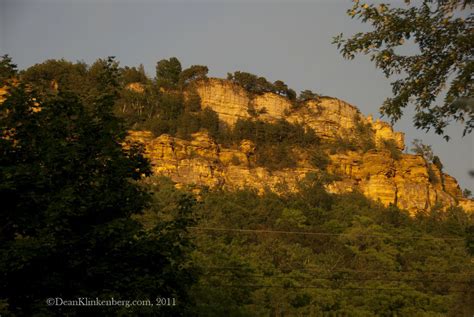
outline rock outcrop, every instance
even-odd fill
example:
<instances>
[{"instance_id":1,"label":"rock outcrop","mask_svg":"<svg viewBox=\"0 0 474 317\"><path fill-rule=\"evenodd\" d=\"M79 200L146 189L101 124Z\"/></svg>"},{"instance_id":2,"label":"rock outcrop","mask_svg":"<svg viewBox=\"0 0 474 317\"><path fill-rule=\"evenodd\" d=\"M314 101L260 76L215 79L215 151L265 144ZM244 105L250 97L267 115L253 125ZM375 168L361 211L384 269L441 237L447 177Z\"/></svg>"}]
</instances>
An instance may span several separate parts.
<instances>
[{"instance_id":1,"label":"rock outcrop","mask_svg":"<svg viewBox=\"0 0 474 317\"><path fill-rule=\"evenodd\" d=\"M296 105L286 98L274 93L266 93L259 95L250 94L238 85L230 81L219 79L208 79L197 83L194 88L200 97L202 108L209 108L216 112L221 123L230 127L239 119L257 118L261 120L270 122L283 119L313 129L322 140L334 141L338 139L353 136L358 124L362 123L368 125L373 133L376 148L365 153L353 151L330 155L330 162L327 168L327 172L337 175L339 179L326 186L329 192L336 193L359 191L371 199L379 201L386 206L393 204L414 213L426 210L438 204L445 207L458 205L469 211L474 211L474 201L464 198L457 182L454 178L442 172L435 166L426 162L420 155L402 154L396 160L383 145L390 140L400 151L405 148L403 133L395 132L390 124L378 120L374 122L371 116L364 117L356 107L336 98L324 97ZM321 172L306 160L299 159L295 168L270 171L262 167L256 167L254 154L255 146L251 141L245 140L233 148L227 148L218 144L204 132L194 133L190 141L180 139L166 135L155 137L148 131L130 131L129 140L145 143L146 154L151 160L155 174L166 175L179 184L193 184L215 188L234 189L248 187L261 191L270 190L281 193L298 190L298 184L310 173Z\"/></svg>"},{"instance_id":2,"label":"rock outcrop","mask_svg":"<svg viewBox=\"0 0 474 317\"><path fill-rule=\"evenodd\" d=\"M223 123L232 126L239 118L244 119L252 117L252 113L256 114L259 119L266 121L272 121L284 119L292 123L300 123L314 130L319 137L328 140L353 135L358 121L369 123L374 131L376 144L380 145L383 140L393 140L399 149L404 150L404 133L394 132L391 126L387 123L377 120L373 122L370 116L365 118L356 107L336 98L326 97L308 101L303 105L295 106L285 97L272 93L265 93L261 95L252 96L238 85L226 80L212 78L196 84L196 90L201 99L202 108L209 108L216 112Z\"/></svg>"},{"instance_id":3,"label":"rock outcrop","mask_svg":"<svg viewBox=\"0 0 474 317\"><path fill-rule=\"evenodd\" d=\"M300 124L315 131L318 137L323 140L335 141L353 136L361 123L369 126L373 134L376 148L367 152L353 151L329 155L330 161L327 167L327 172L338 176L338 180L327 185L327 191L334 193L341 193L359 191L366 196L387 206L392 204L414 213L427 210L438 204L444 207L459 206L474 213L474 201L463 197L460 187L455 179L439 170L437 166L427 163L422 156L402 154L396 159L386 148L387 141L402 151L405 147L403 133L395 132L390 124L378 120L374 122L371 116L364 117L356 107L336 98L322 97L302 103L295 103L275 93L252 95L238 85L230 81L212 78L196 82L193 87L199 96L202 108L209 108L216 112L222 125L231 126L240 119L256 118L269 122L281 120ZM249 187L262 192L269 190L280 193L297 191L300 183L309 173L320 173L321 171L310 164L304 154L304 149L300 149L303 154L298 158L296 167L272 171L256 165L255 144L248 140L244 140L237 146L229 148L218 145L205 131L193 134L191 140L184 140L167 135L155 137L150 131L129 131L128 141L143 143L155 174L167 176L179 184L192 184L214 188L235 189ZM142 84L132 83L125 88L138 93L145 92ZM4 100L9 90L5 87L0 87L0 105ZM39 103L34 102L33 111L40 111ZM57 84L54 80L51 87L57 89Z\"/></svg>"},{"instance_id":4,"label":"rock outcrop","mask_svg":"<svg viewBox=\"0 0 474 317\"><path fill-rule=\"evenodd\" d=\"M149 131L130 131L129 140L144 143L146 154L151 160L154 173L167 176L179 184L191 184L213 188L222 188L230 190L248 187L262 192L269 190L280 193L298 190L299 183L310 173L319 173L318 169L303 161L299 162L296 168L271 171L261 167L255 167L253 159L254 145L249 141L244 140L237 148L226 148L219 145L204 132L194 133L190 141L180 139L166 135L155 137ZM330 156L331 161L328 167L329 172L339 175L340 179L326 186L329 192L336 193L359 191L371 199L377 200L387 206L391 204L396 205L413 213L426 210L439 203L445 207L458 205L469 211L474 211L473 201L463 198L459 187L454 178L441 172L433 165L428 165L421 156L405 154L398 160L394 160L388 151L370 151L364 154L352 151L344 154L335 154ZM430 168L436 176L436 180L430 179Z\"/></svg>"},{"instance_id":5,"label":"rock outcrop","mask_svg":"<svg viewBox=\"0 0 474 317\"><path fill-rule=\"evenodd\" d=\"M349 188L346 186L347 180L341 181L342 186L337 182L331 185L332 191L340 193L358 189L368 197L380 201L385 205L392 204L404 209L414 212L426 210L438 204L445 206L455 206L462 202L464 208L469 204L466 199L462 197L461 191L455 179L448 175L443 173L433 164L428 164L420 155L403 154L400 159L394 160L388 151L370 151L364 154L353 152L331 156L331 164L329 168L334 172L351 180L353 185Z\"/></svg>"},{"instance_id":6,"label":"rock outcrop","mask_svg":"<svg viewBox=\"0 0 474 317\"><path fill-rule=\"evenodd\" d=\"M311 171L315 170L311 168L303 167L272 172L262 167L252 167L253 153L253 145L251 141L244 140L239 147L234 149L221 147L204 132L194 133L190 141L178 139L165 134L155 138L150 131L129 131L129 140L144 143L147 157L152 161L153 173L170 177L175 182L185 184L192 184L214 188L234 189L248 187L256 189L260 192L267 190L282 192L286 190L297 191L298 183Z\"/></svg>"}]
</instances>

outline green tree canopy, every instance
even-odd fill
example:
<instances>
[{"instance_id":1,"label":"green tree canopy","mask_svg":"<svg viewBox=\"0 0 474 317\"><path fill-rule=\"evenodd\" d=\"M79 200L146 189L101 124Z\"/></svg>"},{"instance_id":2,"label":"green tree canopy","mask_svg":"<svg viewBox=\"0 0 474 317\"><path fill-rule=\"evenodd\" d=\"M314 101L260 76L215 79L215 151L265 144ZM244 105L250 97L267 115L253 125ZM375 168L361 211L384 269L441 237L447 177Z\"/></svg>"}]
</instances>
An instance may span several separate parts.
<instances>
[{"instance_id":1,"label":"green tree canopy","mask_svg":"<svg viewBox=\"0 0 474 317\"><path fill-rule=\"evenodd\" d=\"M286 94L288 87L283 81L279 80L278 80L274 82L273 85L276 93L281 94Z\"/></svg>"},{"instance_id":2,"label":"green tree canopy","mask_svg":"<svg viewBox=\"0 0 474 317\"><path fill-rule=\"evenodd\" d=\"M74 63L63 59L58 60L50 59L40 63L36 64L21 72L21 79L26 82L30 83L39 93L54 93L57 88L71 91L82 95L88 88L88 67L85 63L81 62Z\"/></svg>"},{"instance_id":3,"label":"green tree canopy","mask_svg":"<svg viewBox=\"0 0 474 317\"><path fill-rule=\"evenodd\" d=\"M182 67L180 61L176 57L172 57L168 60L164 59L159 61L156 66L156 79L158 87L171 88L176 88L179 82Z\"/></svg>"},{"instance_id":4,"label":"green tree canopy","mask_svg":"<svg viewBox=\"0 0 474 317\"><path fill-rule=\"evenodd\" d=\"M427 162L431 162L433 161L435 156L434 155L431 145L427 145L422 143L422 141L418 139L414 139L412 143L412 146L411 151L416 154L419 155L423 156L423 157Z\"/></svg>"},{"instance_id":5,"label":"green tree canopy","mask_svg":"<svg viewBox=\"0 0 474 317\"><path fill-rule=\"evenodd\" d=\"M199 65L193 65L188 68L184 70L180 73L179 80L181 86L185 85L192 81L206 78L207 76L208 71L209 71L207 66Z\"/></svg>"},{"instance_id":6,"label":"green tree canopy","mask_svg":"<svg viewBox=\"0 0 474 317\"><path fill-rule=\"evenodd\" d=\"M247 72L237 71L232 74L228 72L227 80L231 80L240 85L246 90L251 93L259 94L267 92L275 92L273 84L269 82L263 77L259 77L256 75Z\"/></svg>"},{"instance_id":7,"label":"green tree canopy","mask_svg":"<svg viewBox=\"0 0 474 317\"><path fill-rule=\"evenodd\" d=\"M17 74L17 72L16 65L12 63L12 58L7 55L3 55L1 58L0 63L0 85L3 85L4 81L11 78Z\"/></svg>"},{"instance_id":8,"label":"green tree canopy","mask_svg":"<svg viewBox=\"0 0 474 317\"><path fill-rule=\"evenodd\" d=\"M10 88L10 94L0 108L0 198L2 202L0 234L0 303L0 314L59 316L79 313L81 308L48 307L45 300L49 297L70 300L80 297L108 299L149 299L153 301L157 296L174 297L182 303L174 311L153 307L153 315L181 315L187 304L187 288L193 280L192 272L180 266L185 260L186 241L185 228L188 222L183 218L146 230L132 216L139 215L150 203L150 195L136 182L150 173L149 162L143 158L140 148L132 144L123 148L126 132L120 121L113 116L112 109L116 96L114 90L116 69L113 59L103 60L102 67L97 66L96 77L101 83L101 92L90 100L96 100L86 108L81 99L69 91L61 91L42 100L23 84ZM116 316L120 307L96 307L95 311L101 315ZM183 213L189 213L190 199L180 201L176 208Z\"/></svg>"},{"instance_id":9,"label":"green tree canopy","mask_svg":"<svg viewBox=\"0 0 474 317\"><path fill-rule=\"evenodd\" d=\"M472 7L471 0L450 0L446 1L424 0L420 5L412 4L410 0L405 0L405 6L400 7L382 3L369 5L358 0L354 0L354 6L347 11L349 15L371 25L374 30L364 33L357 33L350 38L344 39L342 34L335 37L334 41L345 58L352 59L359 53L368 54L378 68L382 69L387 77L396 76L396 80L392 82L393 97L386 99L381 109L381 113L396 121L403 115L403 109L411 103L415 110L414 123L417 128L428 130L434 128L435 132L443 135L448 124L454 120L464 124L464 134L471 132L474 127L474 93L472 77L474 67L472 43L474 42L474 34L472 30L474 22L472 11L465 10ZM416 47L418 51L409 55L402 49ZM438 104L437 97L443 95L446 91L443 104Z\"/></svg>"},{"instance_id":10,"label":"green tree canopy","mask_svg":"<svg viewBox=\"0 0 474 317\"><path fill-rule=\"evenodd\" d=\"M301 101L306 101L316 99L320 98L319 97L319 95L315 93L310 90L305 90L301 91L298 97L298 100Z\"/></svg>"},{"instance_id":11,"label":"green tree canopy","mask_svg":"<svg viewBox=\"0 0 474 317\"><path fill-rule=\"evenodd\" d=\"M145 70L143 64L140 64L138 68L136 67L132 67L124 66L126 67L120 69L121 77L121 81L123 85L126 85L130 83L136 83L134 82L142 83L144 84L148 82L148 78L146 75Z\"/></svg>"}]
</instances>

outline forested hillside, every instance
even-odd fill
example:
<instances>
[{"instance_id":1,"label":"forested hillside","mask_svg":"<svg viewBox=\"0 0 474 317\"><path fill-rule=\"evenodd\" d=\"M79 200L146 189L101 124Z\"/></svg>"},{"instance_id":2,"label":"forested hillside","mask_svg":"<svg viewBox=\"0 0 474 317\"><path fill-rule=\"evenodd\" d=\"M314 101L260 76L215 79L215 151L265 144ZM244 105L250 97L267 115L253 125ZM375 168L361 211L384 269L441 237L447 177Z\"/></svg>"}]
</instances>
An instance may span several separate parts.
<instances>
[{"instance_id":1,"label":"forested hillside","mask_svg":"<svg viewBox=\"0 0 474 317\"><path fill-rule=\"evenodd\" d=\"M0 121L1 135L0 196L6 207L1 213L0 246L0 314L7 316L81 315L88 311L45 306L46 297L98 296L131 299L165 297L176 299L176 306L97 308L102 315L217 316L467 316L474 314L473 260L474 248L474 216L456 204L467 200L468 193L452 195L439 158L418 143L419 157L428 183L454 202L450 205L435 203L416 213L369 198L361 191L337 192L327 189L346 176L331 165L335 157L351 156L366 157L383 154L396 164L405 155L396 140L377 137L373 124L355 116L352 134L332 139L302 122L285 120L268 120L271 110L248 105L245 115L228 124L210 107L203 107L197 84L209 81L206 66L196 65L184 69L176 58L158 61L154 78L147 75L142 67L122 67L112 58L97 61L91 65L52 59L17 72L10 58L4 56L0 65L0 78L3 88ZM308 171L295 182L296 190L266 188L209 186L192 182L176 182L152 171L158 169L148 159L146 146L126 138L128 130L151 131L154 137L167 136L191 143L196 132L207 134L217 145L211 149L222 157L224 148L233 154L226 164L273 175L298 168ZM279 79L273 82L249 73L237 71L228 75L227 81L252 96L278 95L290 104L288 116L305 111L308 104L329 98L305 89L299 95ZM174 159L201 162L214 161L214 156L196 152ZM244 144L251 148L251 154L239 156L237 150Z\"/></svg>"},{"instance_id":2,"label":"forested hillside","mask_svg":"<svg viewBox=\"0 0 474 317\"><path fill-rule=\"evenodd\" d=\"M298 194L283 196L269 192L261 196L252 191L222 192L203 192L193 211L198 223L189 229L195 245L192 257L200 272L199 280L191 290L198 316L467 316L472 309L472 266L465 239L472 227L472 217L459 209L451 209L447 212L435 210L415 218L396 208L387 208L369 201L360 194L330 195L325 192L319 179L308 179ZM150 227L161 217L167 218L180 198L187 195L186 191L176 190L172 183L164 178L151 181L158 208L145 214L141 220Z\"/></svg>"}]
</instances>

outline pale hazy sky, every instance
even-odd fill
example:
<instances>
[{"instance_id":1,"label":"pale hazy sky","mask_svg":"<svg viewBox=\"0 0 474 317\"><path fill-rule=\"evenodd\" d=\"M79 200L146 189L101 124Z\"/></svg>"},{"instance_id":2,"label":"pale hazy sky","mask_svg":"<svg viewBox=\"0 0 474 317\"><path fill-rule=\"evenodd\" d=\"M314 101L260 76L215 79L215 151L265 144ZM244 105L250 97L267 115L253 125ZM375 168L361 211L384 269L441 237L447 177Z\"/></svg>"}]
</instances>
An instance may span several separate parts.
<instances>
[{"instance_id":1,"label":"pale hazy sky","mask_svg":"<svg viewBox=\"0 0 474 317\"><path fill-rule=\"evenodd\" d=\"M239 70L261 75L272 81L280 79L297 91L305 89L340 98L358 107L365 115L372 114L378 118L378 109L385 98L391 95L390 81L383 76L366 57L361 56L352 61L345 61L331 42L333 36L341 32L347 34L367 30L367 26L349 18L345 11L351 6L350 1L337 0L317 1L207 1L193 0L183 1L28 0L0 0L0 55L10 54L21 69L51 58L64 58L72 61L81 60L91 64L95 59L112 55L117 57L121 64L131 66L143 63L149 75L154 77L154 66L159 59L177 56L185 67L194 64L208 65L211 76L225 77L227 72ZM410 145L413 139L418 138L433 146L434 151L441 159L447 172L458 179L462 188L469 188L474 191L474 180L468 176L468 170L473 169L474 139L471 135L463 138L460 126L449 129L452 139L449 143L433 133L426 134L413 128L411 116L407 115L404 119L395 125L395 129L406 133L406 144Z\"/></svg>"}]
</instances>

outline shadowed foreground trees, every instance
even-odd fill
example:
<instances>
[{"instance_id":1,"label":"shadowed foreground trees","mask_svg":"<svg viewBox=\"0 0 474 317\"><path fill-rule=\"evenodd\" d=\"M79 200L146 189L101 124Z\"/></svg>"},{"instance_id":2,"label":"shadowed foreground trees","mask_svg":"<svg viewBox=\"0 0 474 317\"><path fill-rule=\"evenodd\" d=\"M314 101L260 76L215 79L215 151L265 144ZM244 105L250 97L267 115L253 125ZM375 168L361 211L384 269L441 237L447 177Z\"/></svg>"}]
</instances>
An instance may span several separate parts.
<instances>
[{"instance_id":1,"label":"shadowed foreground trees","mask_svg":"<svg viewBox=\"0 0 474 317\"><path fill-rule=\"evenodd\" d=\"M230 192L190 187L200 200L196 202L190 193L178 189L169 181L153 177L140 180L150 171L137 146L123 147L125 132L123 126L112 114L112 108L127 109L121 113L137 124L146 119L160 133L186 136L204 127L219 141L237 145L243 138L251 140L264 151L255 153L263 166L281 168L294 163L293 146L313 149L312 163L323 169L328 163L326 151L366 150L373 147L373 132L359 123L354 138L364 142L351 144L323 144L309 131L296 124L281 122L266 123L255 118L238 121L234 129L221 129L216 113L200 108L199 99L184 99L180 85L191 86L194 79L205 76L206 68L196 67L179 73L180 65L173 59L159 65L162 87L145 79L139 69L119 69L113 59L96 61L83 78L85 84L76 95L67 91L72 77L64 76L58 90L50 91L50 83L36 72L61 74L77 69L66 63L52 63L47 67L33 68L34 79L25 86L11 87L11 95L0 107L0 200L0 314L24 316L102 315L215 316L460 316L473 314L472 264L469 257L474 251L473 216L456 207L443 211L438 208L414 218L393 206L386 208L358 193L331 195L324 188L335 176L322 173L311 175L301 185L300 191L279 196L272 192L257 193L247 189ZM44 303L48 297L77 298L153 299L159 296L176 298L177 306L158 308L94 307L49 307ZM123 94L130 80L143 80L144 93ZM0 79L11 77L11 60L5 60L0 66ZM300 101L320 98L307 90L299 97ZM284 94L285 83L277 82L279 93ZM258 85L265 88L266 82L258 79ZM43 93L31 93L32 87Z\"/></svg>"},{"instance_id":2,"label":"shadowed foreground trees","mask_svg":"<svg viewBox=\"0 0 474 317\"><path fill-rule=\"evenodd\" d=\"M10 95L0 108L0 198L2 205L0 216L0 315L26 316L77 315L88 311L113 316L130 313L134 308L153 315L183 315L190 302L187 297L187 290L194 279L192 270L181 267L190 245L186 235L187 217L193 201L185 198L177 205L178 217L172 221L163 222L147 230L131 216L139 214L146 208L153 208L154 203L147 191L136 182L150 173L149 164L137 146L131 144L126 150L122 147L126 131L112 113L114 102L114 71L110 58L98 72L105 85L88 110L76 95L61 91L43 101L35 100L35 94L21 84L10 88ZM69 300L84 297L92 299L140 300L148 299L154 302L157 297L175 297L178 305L174 307L50 307L45 304L48 297Z\"/></svg>"}]
</instances>

